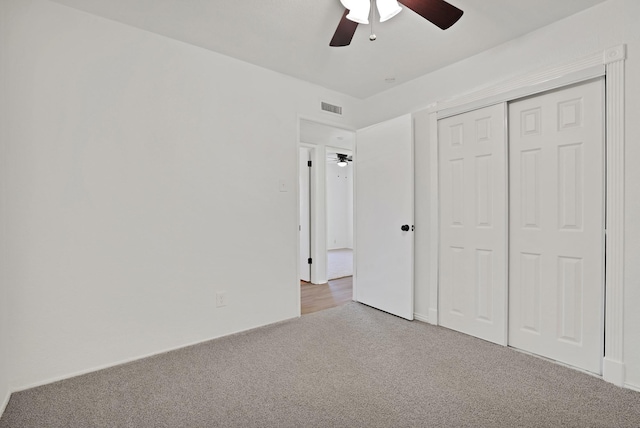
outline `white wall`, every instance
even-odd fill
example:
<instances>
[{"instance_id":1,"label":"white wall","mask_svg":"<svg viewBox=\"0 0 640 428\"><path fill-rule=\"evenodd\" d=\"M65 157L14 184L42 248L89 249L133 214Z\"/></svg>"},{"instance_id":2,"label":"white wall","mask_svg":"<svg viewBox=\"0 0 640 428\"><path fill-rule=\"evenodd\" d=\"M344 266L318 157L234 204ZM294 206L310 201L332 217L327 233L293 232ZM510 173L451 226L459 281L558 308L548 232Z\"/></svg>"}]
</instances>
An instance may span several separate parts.
<instances>
[{"instance_id":1,"label":"white wall","mask_svg":"<svg viewBox=\"0 0 640 428\"><path fill-rule=\"evenodd\" d=\"M298 114L322 118L318 103L325 98L342 103L348 113L361 108L358 100L217 54L42 0L2 0L2 89L2 167L0 173L3 191L1 242L10 250L0 266L11 328L9 342L0 334L0 348L9 350L12 389L18 389L168 349L297 316L299 312L298 262L297 151ZM215 308L215 291L227 292L228 307ZM8 387L0 365L0 401ZM339 120L346 128L352 125L349 115ZM288 192L278 191L281 179L287 184Z\"/></svg>"},{"instance_id":2,"label":"white wall","mask_svg":"<svg viewBox=\"0 0 640 428\"><path fill-rule=\"evenodd\" d=\"M334 162L328 162L326 176L327 208L327 246L328 250L335 249L352 248L353 244L352 232L353 216L353 194L350 188L353 184L352 164L350 163L344 167L340 167Z\"/></svg>"},{"instance_id":3,"label":"white wall","mask_svg":"<svg viewBox=\"0 0 640 428\"><path fill-rule=\"evenodd\" d=\"M625 346L624 355L628 385L640 389L640 277L640 219L637 214L640 210L640 171L637 167L640 161L640 123L637 119L640 115L640 27L638 23L640 4L637 0L611 0L602 4L488 51L412 81L368 99L359 121L360 127L409 112L418 112L433 102L454 97L548 66L555 65L621 44L627 44L626 79L626 199L625 294ZM429 186L429 127L424 114L420 113L416 116L416 253L418 257L416 261L416 313L426 316L429 308L430 272L427 261L430 223L428 198Z\"/></svg>"},{"instance_id":4,"label":"white wall","mask_svg":"<svg viewBox=\"0 0 640 428\"><path fill-rule=\"evenodd\" d=\"M0 281L0 404L8 391L297 315L297 262L296 145L297 113L323 122L326 116L316 111L319 98L342 103L345 112L360 111L357 120L348 116L341 120L344 127L360 127L424 108L428 104L622 43L628 45L626 119L626 224L625 355L628 384L640 388L640 263L640 186L640 144L640 26L640 1L613 0L491 50L361 102L300 81L181 43L41 0L1 0L0 5L0 115L2 204L0 210L2 253ZM429 221L427 197L429 140L425 137L416 143L416 255L426 254ZM418 258L416 274L416 312L425 314L429 307L429 271ZM215 309L214 291L227 290L229 307ZM289 185L289 192L277 191L281 178ZM428 125L421 123L421 135L428 136Z\"/></svg>"}]
</instances>

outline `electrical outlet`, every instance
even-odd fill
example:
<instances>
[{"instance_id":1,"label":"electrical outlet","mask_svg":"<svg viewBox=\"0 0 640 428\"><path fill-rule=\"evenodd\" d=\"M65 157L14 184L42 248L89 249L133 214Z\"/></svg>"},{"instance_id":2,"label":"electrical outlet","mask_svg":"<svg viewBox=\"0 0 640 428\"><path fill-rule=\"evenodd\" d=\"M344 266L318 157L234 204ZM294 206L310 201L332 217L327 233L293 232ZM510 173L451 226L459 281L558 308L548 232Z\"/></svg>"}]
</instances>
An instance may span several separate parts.
<instances>
[{"instance_id":1,"label":"electrical outlet","mask_svg":"<svg viewBox=\"0 0 640 428\"><path fill-rule=\"evenodd\" d=\"M227 299L226 292L217 292L216 295L216 307L222 307L227 306Z\"/></svg>"}]
</instances>

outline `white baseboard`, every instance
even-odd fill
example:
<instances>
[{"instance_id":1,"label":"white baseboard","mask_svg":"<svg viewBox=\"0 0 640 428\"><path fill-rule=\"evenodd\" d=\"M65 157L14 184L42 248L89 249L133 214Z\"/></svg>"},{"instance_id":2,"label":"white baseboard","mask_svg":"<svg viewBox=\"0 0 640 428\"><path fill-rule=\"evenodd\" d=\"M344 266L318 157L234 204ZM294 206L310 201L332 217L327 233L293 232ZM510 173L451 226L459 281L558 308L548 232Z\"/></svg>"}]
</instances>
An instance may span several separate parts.
<instances>
[{"instance_id":1,"label":"white baseboard","mask_svg":"<svg viewBox=\"0 0 640 428\"><path fill-rule=\"evenodd\" d=\"M295 316L263 325L254 326L249 328L235 331L225 334L172 347L139 356L129 358L83 370L63 375L51 377L44 380L21 386L14 389L11 393L16 393L37 387L72 378L105 369L118 366L158 355L194 346L220 338L264 327L299 318L299 316ZM9 397L6 399L8 404Z\"/></svg>"},{"instance_id":2,"label":"white baseboard","mask_svg":"<svg viewBox=\"0 0 640 428\"><path fill-rule=\"evenodd\" d=\"M6 396L2 402L0 402L0 419L4 413L9 402L11 396L11 392L9 390L6 395Z\"/></svg>"},{"instance_id":3,"label":"white baseboard","mask_svg":"<svg viewBox=\"0 0 640 428\"><path fill-rule=\"evenodd\" d=\"M631 384L625 383L624 387L628 389L633 390L639 392L640 392L640 386L633 385Z\"/></svg>"},{"instance_id":4,"label":"white baseboard","mask_svg":"<svg viewBox=\"0 0 640 428\"><path fill-rule=\"evenodd\" d=\"M427 315L417 314L419 313L414 313L414 319L419 321L429 323L429 320Z\"/></svg>"},{"instance_id":5,"label":"white baseboard","mask_svg":"<svg viewBox=\"0 0 640 428\"><path fill-rule=\"evenodd\" d=\"M433 325L438 325L438 310L435 308L430 308L429 311L429 321L428 322Z\"/></svg>"},{"instance_id":6,"label":"white baseboard","mask_svg":"<svg viewBox=\"0 0 640 428\"><path fill-rule=\"evenodd\" d=\"M617 361L609 359L606 356L603 360L603 379L608 382L612 383L618 386L623 387L625 386L625 368L624 363Z\"/></svg>"}]
</instances>

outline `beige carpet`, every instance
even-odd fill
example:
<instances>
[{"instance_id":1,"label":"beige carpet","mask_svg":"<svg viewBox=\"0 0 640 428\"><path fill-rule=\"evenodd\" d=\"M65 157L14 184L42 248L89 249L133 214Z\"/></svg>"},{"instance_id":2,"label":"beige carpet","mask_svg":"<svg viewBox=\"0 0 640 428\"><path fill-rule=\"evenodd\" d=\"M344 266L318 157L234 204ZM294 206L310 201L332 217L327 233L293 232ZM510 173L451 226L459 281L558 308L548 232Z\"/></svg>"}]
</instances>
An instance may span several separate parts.
<instances>
[{"instance_id":1,"label":"beige carpet","mask_svg":"<svg viewBox=\"0 0 640 428\"><path fill-rule=\"evenodd\" d=\"M640 393L618 388L599 379L552 363L445 329L418 322L409 322L356 303L346 305L285 322L23 392L13 395L0 424L2 428L97 427L497 427L640 427Z\"/></svg>"},{"instance_id":2,"label":"beige carpet","mask_svg":"<svg viewBox=\"0 0 640 428\"><path fill-rule=\"evenodd\" d=\"M353 249L336 249L328 251L327 270L327 279L330 280L353 275Z\"/></svg>"}]
</instances>

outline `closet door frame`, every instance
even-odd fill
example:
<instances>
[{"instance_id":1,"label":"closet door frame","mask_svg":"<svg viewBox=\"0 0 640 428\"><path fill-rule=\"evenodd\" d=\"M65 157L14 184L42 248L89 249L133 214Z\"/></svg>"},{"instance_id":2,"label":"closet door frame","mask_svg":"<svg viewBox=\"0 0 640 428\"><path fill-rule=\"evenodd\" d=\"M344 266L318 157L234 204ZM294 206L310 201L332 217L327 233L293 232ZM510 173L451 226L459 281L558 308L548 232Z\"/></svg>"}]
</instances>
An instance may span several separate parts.
<instances>
[{"instance_id":1,"label":"closet door frame","mask_svg":"<svg viewBox=\"0 0 640 428\"><path fill-rule=\"evenodd\" d=\"M606 189L605 207L606 213L606 241L605 245L606 263L605 288L605 353L603 361L603 379L619 386L624 386L625 372L623 355L624 285L624 128L624 80L626 53L626 45L619 45L580 59L571 61L561 65L544 69L497 85L450 100L436 103L428 108L429 115L431 162L431 182L430 193L431 221L430 228L432 257L431 261L429 323L438 324L438 306L439 229L438 136L438 120L501 102L506 102L604 76L606 83L605 105Z\"/></svg>"}]
</instances>

